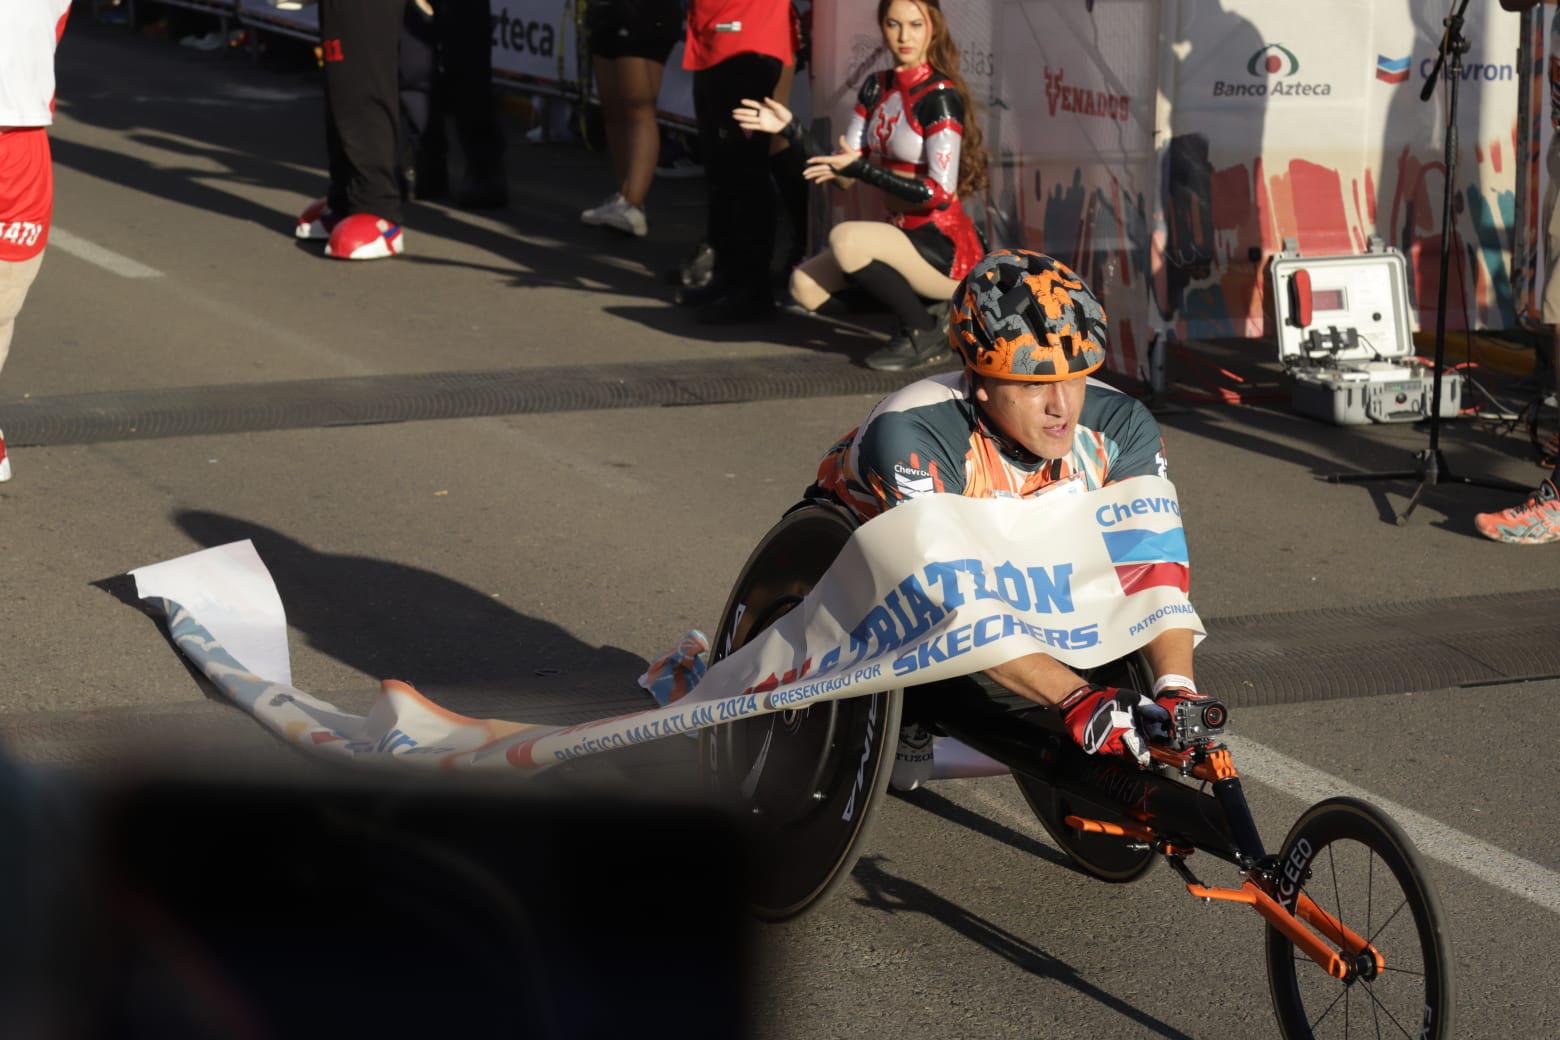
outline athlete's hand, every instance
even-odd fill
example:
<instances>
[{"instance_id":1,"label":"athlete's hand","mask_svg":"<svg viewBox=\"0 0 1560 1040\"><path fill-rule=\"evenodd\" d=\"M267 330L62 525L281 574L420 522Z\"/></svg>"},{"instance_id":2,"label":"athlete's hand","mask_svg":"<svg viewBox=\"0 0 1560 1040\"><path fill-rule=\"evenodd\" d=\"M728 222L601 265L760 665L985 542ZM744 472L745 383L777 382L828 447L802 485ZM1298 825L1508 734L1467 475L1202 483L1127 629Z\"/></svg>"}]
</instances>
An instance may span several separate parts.
<instances>
[{"instance_id":1,"label":"athlete's hand","mask_svg":"<svg viewBox=\"0 0 1560 1040\"><path fill-rule=\"evenodd\" d=\"M1150 762L1147 730L1168 728L1169 716L1165 709L1137 691L1085 684L1069 694L1060 706L1065 726L1072 737L1087 754L1105 753L1130 758L1145 766Z\"/></svg>"},{"instance_id":2,"label":"athlete's hand","mask_svg":"<svg viewBox=\"0 0 1560 1040\"><path fill-rule=\"evenodd\" d=\"M766 98L761 101L743 99L739 106L732 113L734 119L745 131L775 134L780 132L794 120L793 113L781 103L772 98Z\"/></svg>"},{"instance_id":3,"label":"athlete's hand","mask_svg":"<svg viewBox=\"0 0 1560 1040\"><path fill-rule=\"evenodd\" d=\"M1157 743L1169 743L1175 734L1173 722L1178 706L1182 704L1201 706L1217 702L1215 698L1180 687L1167 687L1154 697L1154 704L1165 713L1162 721L1145 723L1144 730L1151 741ZM1216 725L1223 726L1222 719Z\"/></svg>"},{"instance_id":4,"label":"athlete's hand","mask_svg":"<svg viewBox=\"0 0 1560 1040\"><path fill-rule=\"evenodd\" d=\"M861 151L851 148L846 138L842 135L838 140L839 151L833 154L824 156L815 156L809 159L803 171L804 178L809 181L821 184L848 179L840 176L840 171L854 162L860 157Z\"/></svg>"}]
</instances>

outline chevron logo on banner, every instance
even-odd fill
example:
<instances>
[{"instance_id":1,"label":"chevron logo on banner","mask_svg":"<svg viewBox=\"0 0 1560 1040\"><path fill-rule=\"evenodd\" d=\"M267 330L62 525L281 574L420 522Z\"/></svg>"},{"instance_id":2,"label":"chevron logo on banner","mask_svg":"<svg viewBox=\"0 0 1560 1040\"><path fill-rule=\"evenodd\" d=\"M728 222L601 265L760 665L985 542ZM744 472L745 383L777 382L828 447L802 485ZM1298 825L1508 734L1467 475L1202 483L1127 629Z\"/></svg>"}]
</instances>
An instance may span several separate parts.
<instances>
[{"instance_id":1,"label":"chevron logo on banner","mask_svg":"<svg viewBox=\"0 0 1560 1040\"><path fill-rule=\"evenodd\" d=\"M1174 587L1184 593L1189 590L1189 555L1183 528L1178 527L1162 532L1141 530L1101 532L1124 593L1130 595L1155 587Z\"/></svg>"},{"instance_id":2,"label":"chevron logo on banner","mask_svg":"<svg viewBox=\"0 0 1560 1040\"><path fill-rule=\"evenodd\" d=\"M1391 59L1378 54L1376 69L1376 78L1390 84L1402 83L1408 79L1411 60L1411 55L1398 59Z\"/></svg>"}]
</instances>

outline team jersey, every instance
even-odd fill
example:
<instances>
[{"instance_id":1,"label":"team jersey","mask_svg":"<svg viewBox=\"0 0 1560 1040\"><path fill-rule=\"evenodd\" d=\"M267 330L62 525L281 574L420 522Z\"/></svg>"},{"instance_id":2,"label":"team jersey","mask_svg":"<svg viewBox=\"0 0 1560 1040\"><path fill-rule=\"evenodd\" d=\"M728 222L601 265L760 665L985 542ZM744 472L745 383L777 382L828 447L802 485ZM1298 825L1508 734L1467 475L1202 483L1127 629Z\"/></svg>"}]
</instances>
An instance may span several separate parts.
<instances>
[{"instance_id":1,"label":"team jersey","mask_svg":"<svg viewBox=\"0 0 1560 1040\"><path fill-rule=\"evenodd\" d=\"M1030 497L1060 481L1079 476L1089 490L1139 475L1168 476L1163 441L1157 422L1141 402L1089 377L1069 456L1053 460L1038 458L1000 435L984 421L974 401L968 374L957 372L918 381L881 400L861 425L832 446L820 463L816 482L807 492L808 498L832 500L848 509L863 522L901 502L922 494L945 493L977 498Z\"/></svg>"}]
</instances>

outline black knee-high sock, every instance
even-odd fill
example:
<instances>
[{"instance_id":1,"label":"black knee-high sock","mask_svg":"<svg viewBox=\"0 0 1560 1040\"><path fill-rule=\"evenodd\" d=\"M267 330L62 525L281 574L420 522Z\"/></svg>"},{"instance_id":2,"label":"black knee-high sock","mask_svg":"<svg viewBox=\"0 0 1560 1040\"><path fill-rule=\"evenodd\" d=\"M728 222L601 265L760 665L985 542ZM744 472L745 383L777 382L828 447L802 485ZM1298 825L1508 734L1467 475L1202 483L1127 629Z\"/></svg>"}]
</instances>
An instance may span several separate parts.
<instances>
[{"instance_id":1,"label":"black knee-high sock","mask_svg":"<svg viewBox=\"0 0 1560 1040\"><path fill-rule=\"evenodd\" d=\"M848 280L865 289L890 308L907 331L925 331L935 327L935 320L926 308L926 304L897 269L881 261L874 260L859 270L845 273Z\"/></svg>"}]
</instances>

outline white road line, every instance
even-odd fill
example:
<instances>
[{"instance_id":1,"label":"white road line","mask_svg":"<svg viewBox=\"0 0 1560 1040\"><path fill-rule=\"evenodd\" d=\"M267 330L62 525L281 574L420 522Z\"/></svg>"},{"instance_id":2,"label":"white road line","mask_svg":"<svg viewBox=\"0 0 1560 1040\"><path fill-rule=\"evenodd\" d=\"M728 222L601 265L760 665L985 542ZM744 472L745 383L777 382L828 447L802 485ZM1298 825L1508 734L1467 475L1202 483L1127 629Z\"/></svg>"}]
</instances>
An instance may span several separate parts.
<instances>
[{"instance_id":1,"label":"white road line","mask_svg":"<svg viewBox=\"0 0 1560 1040\"><path fill-rule=\"evenodd\" d=\"M162 272L71 233L55 225L50 229L48 245L125 278L140 279L162 277Z\"/></svg>"},{"instance_id":2,"label":"white road line","mask_svg":"<svg viewBox=\"0 0 1560 1040\"><path fill-rule=\"evenodd\" d=\"M1248 739L1225 735L1224 740L1229 745L1242 776L1292 796L1308 804L1334 796L1348 796L1370 802L1394 818L1414 842L1422 854L1467 873L1495 887L1560 914L1560 874L1455 829L1411 809L1354 786Z\"/></svg>"}]
</instances>

